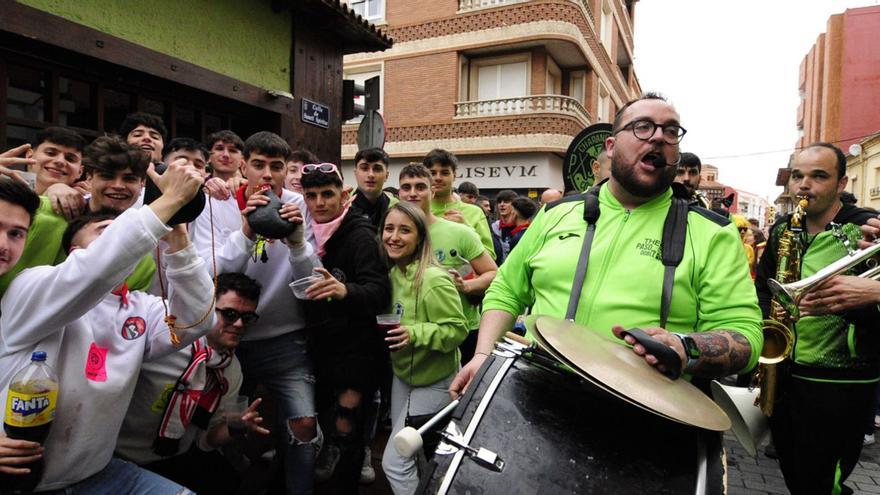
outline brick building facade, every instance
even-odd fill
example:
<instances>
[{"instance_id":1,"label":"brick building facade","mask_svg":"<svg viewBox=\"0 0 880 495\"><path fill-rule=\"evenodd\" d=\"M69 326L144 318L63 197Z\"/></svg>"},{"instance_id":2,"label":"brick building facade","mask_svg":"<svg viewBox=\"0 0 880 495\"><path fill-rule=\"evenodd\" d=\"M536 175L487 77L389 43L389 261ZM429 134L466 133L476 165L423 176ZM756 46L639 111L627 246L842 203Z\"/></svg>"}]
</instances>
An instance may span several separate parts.
<instances>
[{"instance_id":1,"label":"brick building facade","mask_svg":"<svg viewBox=\"0 0 880 495\"><path fill-rule=\"evenodd\" d=\"M618 107L641 92L633 67L633 0L349 0L349 5L395 40L394 47L381 53L348 55L344 60L345 78L360 82L377 75L381 78L380 108L387 125L385 149L392 158L392 186L401 165L420 160L431 148L440 147L455 152L460 161L459 180L469 180L487 191L510 188L537 193L548 187L562 188L562 159L572 138L583 128L595 122L610 121ZM357 122L343 126L342 157L349 176L356 148Z\"/></svg>"}]
</instances>

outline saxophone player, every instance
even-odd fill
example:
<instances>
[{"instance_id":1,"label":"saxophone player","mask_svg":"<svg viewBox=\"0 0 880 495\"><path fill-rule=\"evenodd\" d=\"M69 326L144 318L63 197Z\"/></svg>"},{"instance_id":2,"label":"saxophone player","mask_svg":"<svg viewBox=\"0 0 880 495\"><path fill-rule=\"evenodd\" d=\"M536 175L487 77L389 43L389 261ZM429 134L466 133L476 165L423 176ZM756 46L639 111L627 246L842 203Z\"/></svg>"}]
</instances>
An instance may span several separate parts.
<instances>
[{"instance_id":1,"label":"saxophone player","mask_svg":"<svg viewBox=\"0 0 880 495\"><path fill-rule=\"evenodd\" d=\"M814 294L803 299L800 318L786 318L795 337L790 357L778 371L778 384L770 424L781 470L791 494L810 494L853 493L843 483L858 461L867 416L871 414L872 399L880 374L878 355L880 340L875 328L878 315L876 304L859 308L843 305L841 296L821 288ZM778 318L771 309L772 296L767 283L769 278L778 278L777 267L791 259L800 260L784 270L796 281L807 277L856 249L862 234L860 228L875 214L852 205L843 205L838 197L847 184L845 155L833 144L819 142L809 145L796 156L791 169L789 190L793 196L806 200L802 230L792 235L789 214L771 228L770 239L757 269L756 288L764 317ZM828 283L843 290L854 286L832 278Z\"/></svg>"}]
</instances>

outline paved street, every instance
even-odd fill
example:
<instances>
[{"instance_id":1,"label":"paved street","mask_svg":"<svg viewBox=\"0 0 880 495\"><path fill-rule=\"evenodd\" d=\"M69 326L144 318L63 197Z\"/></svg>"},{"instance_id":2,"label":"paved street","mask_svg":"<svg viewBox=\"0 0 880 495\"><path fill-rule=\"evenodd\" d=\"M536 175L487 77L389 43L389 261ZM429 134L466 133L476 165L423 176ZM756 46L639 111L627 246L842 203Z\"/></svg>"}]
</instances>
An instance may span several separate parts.
<instances>
[{"instance_id":1,"label":"paved street","mask_svg":"<svg viewBox=\"0 0 880 495\"><path fill-rule=\"evenodd\" d=\"M729 433L725 438L728 455L728 476L729 495L750 495L789 494L776 461L763 455L763 448L756 458L750 457ZM880 444L876 444L863 448L860 462L846 484L854 490L856 494L880 494Z\"/></svg>"}]
</instances>

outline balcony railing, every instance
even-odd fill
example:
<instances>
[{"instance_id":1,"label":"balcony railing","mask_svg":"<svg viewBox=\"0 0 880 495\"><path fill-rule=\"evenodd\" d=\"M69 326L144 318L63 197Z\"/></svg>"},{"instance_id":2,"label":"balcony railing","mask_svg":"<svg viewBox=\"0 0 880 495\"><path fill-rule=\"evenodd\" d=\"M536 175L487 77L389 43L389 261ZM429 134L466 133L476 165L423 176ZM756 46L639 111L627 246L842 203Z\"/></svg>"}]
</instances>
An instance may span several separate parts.
<instances>
[{"instance_id":1,"label":"balcony railing","mask_svg":"<svg viewBox=\"0 0 880 495\"><path fill-rule=\"evenodd\" d=\"M459 0L459 12L477 10L498 7L506 5L524 2L529 0Z\"/></svg>"},{"instance_id":2,"label":"balcony railing","mask_svg":"<svg viewBox=\"0 0 880 495\"><path fill-rule=\"evenodd\" d=\"M541 113L558 113L575 117L585 126L590 125L592 121L590 114L576 99L561 95L533 95L527 96L488 100L455 102L455 118L478 118Z\"/></svg>"},{"instance_id":3,"label":"balcony railing","mask_svg":"<svg viewBox=\"0 0 880 495\"><path fill-rule=\"evenodd\" d=\"M465 12L484 9L492 8L529 1L530 0L459 0L459 12ZM569 0L574 3L580 5L585 11L591 21L595 26L595 20L593 16L592 10L587 0Z\"/></svg>"}]
</instances>

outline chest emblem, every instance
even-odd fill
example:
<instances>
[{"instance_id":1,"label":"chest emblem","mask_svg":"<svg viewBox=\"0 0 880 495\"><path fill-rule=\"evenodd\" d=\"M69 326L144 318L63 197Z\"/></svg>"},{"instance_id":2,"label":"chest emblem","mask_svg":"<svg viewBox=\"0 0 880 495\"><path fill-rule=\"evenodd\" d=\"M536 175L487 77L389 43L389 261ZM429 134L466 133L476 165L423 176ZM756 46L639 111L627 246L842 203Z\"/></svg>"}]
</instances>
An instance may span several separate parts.
<instances>
[{"instance_id":1,"label":"chest emblem","mask_svg":"<svg viewBox=\"0 0 880 495\"><path fill-rule=\"evenodd\" d=\"M636 248L640 255L654 258L658 260L662 260L661 251L661 240L657 239L647 238L636 244Z\"/></svg>"},{"instance_id":2,"label":"chest emblem","mask_svg":"<svg viewBox=\"0 0 880 495\"><path fill-rule=\"evenodd\" d=\"M331 275L341 283L345 283L347 278L345 274L342 270L337 267L338 268L333 268L331 271Z\"/></svg>"},{"instance_id":3,"label":"chest emblem","mask_svg":"<svg viewBox=\"0 0 880 495\"><path fill-rule=\"evenodd\" d=\"M122 324L121 335L125 340L134 340L142 336L145 331L145 322L143 318L139 317L130 317Z\"/></svg>"}]
</instances>

